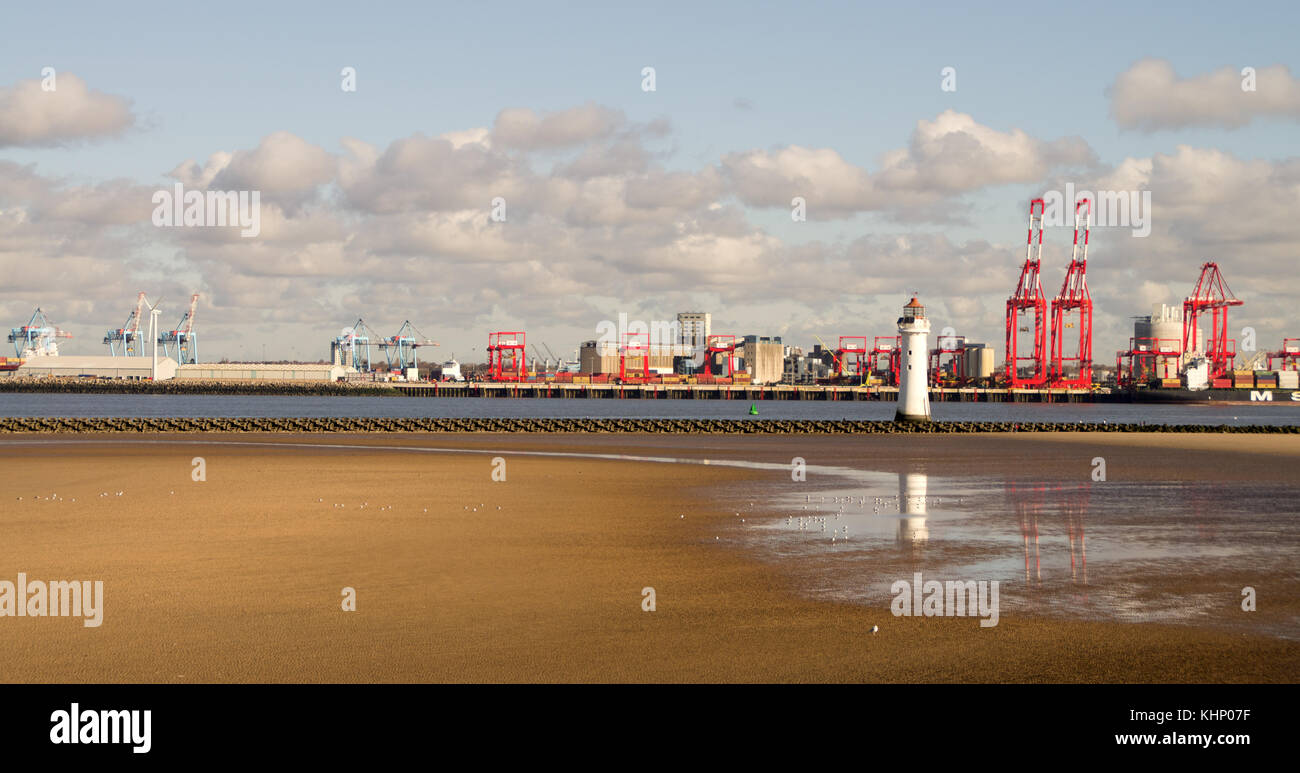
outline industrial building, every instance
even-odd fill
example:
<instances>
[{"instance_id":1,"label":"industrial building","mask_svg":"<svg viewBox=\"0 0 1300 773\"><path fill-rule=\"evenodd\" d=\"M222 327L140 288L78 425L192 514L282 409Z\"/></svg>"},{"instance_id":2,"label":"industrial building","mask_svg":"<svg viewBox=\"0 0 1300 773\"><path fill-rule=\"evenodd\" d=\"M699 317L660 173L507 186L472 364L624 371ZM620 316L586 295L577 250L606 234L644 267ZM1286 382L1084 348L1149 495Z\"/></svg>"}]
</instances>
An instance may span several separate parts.
<instances>
[{"instance_id":1,"label":"industrial building","mask_svg":"<svg viewBox=\"0 0 1300 773\"><path fill-rule=\"evenodd\" d=\"M680 331L680 337L679 341L682 345L693 348L702 348L706 346L708 339L711 334L711 314L706 312L682 312L677 315L677 320Z\"/></svg>"},{"instance_id":2,"label":"industrial building","mask_svg":"<svg viewBox=\"0 0 1300 773\"><path fill-rule=\"evenodd\" d=\"M344 380L359 373L355 369L344 365L290 363L225 363L219 364L207 363L176 366L173 361L174 377L183 380L232 380L255 381L321 381L330 382Z\"/></svg>"},{"instance_id":3,"label":"industrial building","mask_svg":"<svg viewBox=\"0 0 1300 773\"><path fill-rule=\"evenodd\" d=\"M753 384L772 384L781 381L784 371L785 348L780 337L762 337L748 334L737 348L738 367L741 371L749 373Z\"/></svg>"},{"instance_id":4,"label":"industrial building","mask_svg":"<svg viewBox=\"0 0 1300 773\"><path fill-rule=\"evenodd\" d=\"M619 348L615 343L592 340L581 343L579 351L579 373L588 375L611 374L620 374L621 358ZM674 357L689 356L690 352L681 346L651 346L646 348L646 357L645 370L654 373L673 373ZM636 367L640 369L642 357L638 353Z\"/></svg>"},{"instance_id":5,"label":"industrial building","mask_svg":"<svg viewBox=\"0 0 1300 773\"><path fill-rule=\"evenodd\" d=\"M59 355L28 357L12 375L19 377L80 377L133 380L147 380L153 376L152 358L101 356ZM179 363L168 357L159 357L157 368L157 380L165 380L175 377Z\"/></svg>"}]
</instances>

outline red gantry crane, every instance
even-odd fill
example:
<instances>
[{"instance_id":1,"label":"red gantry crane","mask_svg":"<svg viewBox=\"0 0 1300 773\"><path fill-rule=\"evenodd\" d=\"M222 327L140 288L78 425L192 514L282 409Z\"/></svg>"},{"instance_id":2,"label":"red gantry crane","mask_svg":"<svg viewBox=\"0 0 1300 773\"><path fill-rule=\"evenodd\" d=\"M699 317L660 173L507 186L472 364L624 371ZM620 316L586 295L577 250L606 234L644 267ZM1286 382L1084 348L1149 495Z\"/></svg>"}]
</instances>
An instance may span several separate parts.
<instances>
[{"instance_id":1,"label":"red gantry crane","mask_svg":"<svg viewBox=\"0 0 1300 773\"><path fill-rule=\"evenodd\" d=\"M718 354L725 354L726 370L725 377L729 378L733 376L735 372L736 359L735 350L740 344L740 339L734 334L711 334L706 339L706 372L712 373Z\"/></svg>"},{"instance_id":2,"label":"red gantry crane","mask_svg":"<svg viewBox=\"0 0 1300 773\"><path fill-rule=\"evenodd\" d=\"M643 383L649 378L649 332L629 332L624 334L623 340L619 348L620 369L619 380L624 383ZM628 359L634 360L632 366L629 370Z\"/></svg>"},{"instance_id":3,"label":"red gantry crane","mask_svg":"<svg viewBox=\"0 0 1300 773\"><path fill-rule=\"evenodd\" d=\"M1052 302L1052 328L1051 367L1048 382L1050 387L1082 389L1090 388L1092 381L1092 340L1093 304L1087 285L1086 273L1091 211L1091 200L1081 198L1076 205L1074 242L1071 261L1060 293ZM1064 350L1066 328L1077 326L1077 348L1073 356L1067 356ZM1064 365L1071 361L1077 366L1072 376L1067 376ZM1068 323L1067 318L1074 318Z\"/></svg>"},{"instance_id":4,"label":"red gantry crane","mask_svg":"<svg viewBox=\"0 0 1300 773\"><path fill-rule=\"evenodd\" d=\"M489 333L488 358L488 379L498 382L521 382L526 380L525 371L526 364L525 335L524 331L502 331Z\"/></svg>"},{"instance_id":5,"label":"red gantry crane","mask_svg":"<svg viewBox=\"0 0 1300 773\"><path fill-rule=\"evenodd\" d=\"M872 375L879 375L887 386L898 386L900 382L901 358L901 336L876 336L873 340L873 345L869 353L869 370Z\"/></svg>"},{"instance_id":6,"label":"red gantry crane","mask_svg":"<svg viewBox=\"0 0 1300 773\"><path fill-rule=\"evenodd\" d=\"M1286 371L1291 370L1300 370L1300 338L1285 338L1281 349L1267 353L1269 371L1280 370ZM1281 368L1275 367L1274 360L1281 360Z\"/></svg>"},{"instance_id":7,"label":"red gantry crane","mask_svg":"<svg viewBox=\"0 0 1300 773\"><path fill-rule=\"evenodd\" d=\"M1043 228L1044 199L1036 199L1030 202L1029 226L1026 258L1015 293L1006 303L1006 379L1008 386L1014 388L1043 386L1047 379L1047 303L1042 289L1040 275ZM1031 311L1033 318L1032 336L1026 336L1032 340L1032 352L1027 356L1020 355L1019 332L1032 332L1028 326L1021 328L1021 318ZM1021 364L1031 363L1026 375L1021 375Z\"/></svg>"},{"instance_id":8,"label":"red gantry crane","mask_svg":"<svg viewBox=\"0 0 1300 773\"><path fill-rule=\"evenodd\" d=\"M1184 300L1182 348L1186 355L1197 349L1200 314L1208 309L1211 313L1211 330L1207 349L1204 353L1208 363L1210 379L1221 378L1231 370L1235 359L1235 341L1228 338L1227 308L1243 305L1243 301L1235 298L1226 284L1215 262L1205 262L1202 267L1202 271L1192 295Z\"/></svg>"},{"instance_id":9,"label":"red gantry crane","mask_svg":"<svg viewBox=\"0 0 1300 773\"><path fill-rule=\"evenodd\" d=\"M869 350L866 336L840 336L838 347L835 351L839 377L841 381L853 381L864 382L869 374Z\"/></svg>"}]
</instances>

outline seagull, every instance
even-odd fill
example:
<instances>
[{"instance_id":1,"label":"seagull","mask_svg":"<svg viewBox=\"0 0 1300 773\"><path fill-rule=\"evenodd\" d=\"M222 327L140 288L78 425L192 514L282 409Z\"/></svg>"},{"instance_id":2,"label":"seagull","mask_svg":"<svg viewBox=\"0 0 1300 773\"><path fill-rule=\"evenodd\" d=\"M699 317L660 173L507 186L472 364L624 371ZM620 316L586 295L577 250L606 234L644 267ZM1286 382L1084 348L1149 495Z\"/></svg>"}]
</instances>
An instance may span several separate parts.
<instances>
[{"instance_id":1,"label":"seagull","mask_svg":"<svg viewBox=\"0 0 1300 773\"><path fill-rule=\"evenodd\" d=\"M878 633L879 629L878 625L873 625L870 631L871 634L875 634Z\"/></svg>"}]
</instances>

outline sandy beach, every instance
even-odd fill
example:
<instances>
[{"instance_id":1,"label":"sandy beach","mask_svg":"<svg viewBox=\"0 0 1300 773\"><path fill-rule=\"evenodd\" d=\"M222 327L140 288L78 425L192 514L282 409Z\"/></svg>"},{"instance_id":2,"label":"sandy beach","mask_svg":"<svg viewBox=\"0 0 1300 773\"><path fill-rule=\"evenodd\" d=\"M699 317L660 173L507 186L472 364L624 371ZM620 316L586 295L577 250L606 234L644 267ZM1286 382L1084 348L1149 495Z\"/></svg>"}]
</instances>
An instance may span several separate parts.
<instances>
[{"instance_id":1,"label":"sandy beach","mask_svg":"<svg viewBox=\"0 0 1300 773\"><path fill-rule=\"evenodd\" d=\"M800 571L763 559L735 539L734 500L789 473L704 465L520 454L524 451L738 459L785 465L796 455L817 463L897 472L919 464L1011 478L1086 479L1093 457L1105 455L1112 480L1190 480L1200 476L1240 483L1293 482L1300 436L1070 435L833 437L392 435L206 435L69 438L5 437L0 445L0 578L104 580L104 622L90 629L76 619L0 617L1 682L712 682L1295 682L1300 676L1300 642L1205 625L1076 621L1004 613L995 628L982 629L970 618L893 617L888 609L817 598L800 585ZM1198 580L1214 587L1282 587L1255 614L1274 623L1296 616L1296 574L1240 579L1243 567L1224 564ZM364 445L459 448L459 454L329 447ZM341 609L342 589L355 588L356 612ZM204 459L206 481L191 480L193 457ZM642 589L655 589L656 611L643 611ZM497 452L506 460L505 481L493 481ZM1222 615L1240 614L1226 597Z\"/></svg>"}]
</instances>

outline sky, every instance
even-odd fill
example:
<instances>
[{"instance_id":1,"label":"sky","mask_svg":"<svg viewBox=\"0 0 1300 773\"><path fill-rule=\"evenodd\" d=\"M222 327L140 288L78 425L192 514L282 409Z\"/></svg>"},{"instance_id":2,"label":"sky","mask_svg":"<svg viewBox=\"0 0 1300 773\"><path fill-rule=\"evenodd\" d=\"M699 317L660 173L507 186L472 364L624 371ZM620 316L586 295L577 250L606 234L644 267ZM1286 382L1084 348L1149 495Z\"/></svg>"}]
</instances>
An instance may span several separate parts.
<instances>
[{"instance_id":1,"label":"sky","mask_svg":"<svg viewBox=\"0 0 1300 773\"><path fill-rule=\"evenodd\" d=\"M1028 201L1054 190L1150 192L1150 234L1097 222L1089 254L1089 282L1096 307L1095 360L1106 364L1131 335L1132 317L1190 294L1203 261L1216 261L1243 306L1232 311L1233 336L1254 327L1261 349L1300 335L1295 270L1300 233L1299 71L1293 38L1300 12L1290 4L1096 3L1075 10L860 3L452 4L235 3L189 8L172 3L25 5L7 9L0 56L0 326L17 327L39 306L72 336L64 353L106 353L104 330L122 325L139 290L158 301L170 328L196 293L200 359L325 358L330 339L358 319L389 336L406 320L441 345L432 356L481 361L488 331L526 330L530 340L567 354L611 320L671 321L680 310L710 311L715 331L780 336L803 347L842 335L887 335L912 291L926 302L934 326L1001 346L1004 308L1023 262ZM186 190L259 192L261 229L251 238L230 227L158 227L153 196L180 183ZM1073 223L1060 223L1045 231L1043 285L1050 297L1063 281ZM355 68L355 90L345 90L343 68ZM1245 67L1255 68L1253 91L1242 88ZM791 217L795 197L804 200L805 220ZM492 219L497 198L504 200L505 222Z\"/></svg>"}]
</instances>

